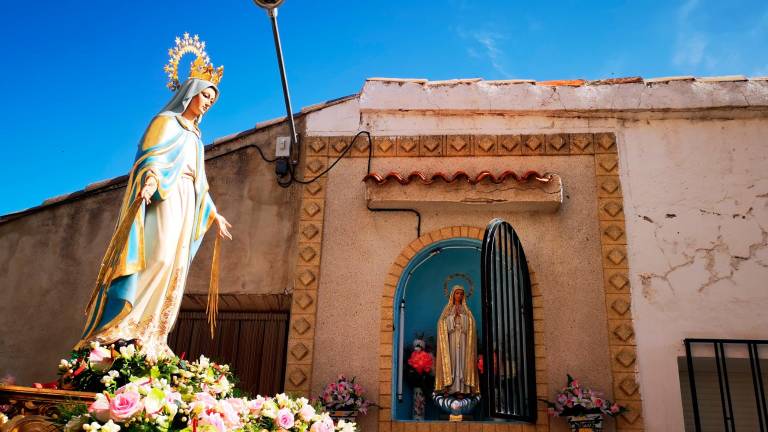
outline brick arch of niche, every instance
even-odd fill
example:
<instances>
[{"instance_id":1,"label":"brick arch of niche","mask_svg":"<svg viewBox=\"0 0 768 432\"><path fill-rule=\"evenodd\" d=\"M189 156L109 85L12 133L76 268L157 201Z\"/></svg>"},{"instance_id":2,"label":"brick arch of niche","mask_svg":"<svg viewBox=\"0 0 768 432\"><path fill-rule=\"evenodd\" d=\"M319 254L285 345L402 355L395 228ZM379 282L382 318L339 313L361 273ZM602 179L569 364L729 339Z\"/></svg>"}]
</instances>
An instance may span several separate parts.
<instances>
[{"instance_id":1,"label":"brick arch of niche","mask_svg":"<svg viewBox=\"0 0 768 432\"><path fill-rule=\"evenodd\" d=\"M396 288L402 275L410 260L422 250L439 241L454 238L468 238L483 241L484 229L468 226L450 226L424 234L405 247L390 266L382 292L379 358L379 432L484 432L491 429L495 432L549 431L549 419L544 406L540 404L537 423L533 425L510 423L464 422L431 421L427 422L399 421L392 419L391 403L392 395L392 358L394 339L393 325ZM548 398L548 387L546 369L546 353L543 320L543 303L537 278L529 262L534 308L534 336L536 363L537 398Z\"/></svg>"}]
</instances>

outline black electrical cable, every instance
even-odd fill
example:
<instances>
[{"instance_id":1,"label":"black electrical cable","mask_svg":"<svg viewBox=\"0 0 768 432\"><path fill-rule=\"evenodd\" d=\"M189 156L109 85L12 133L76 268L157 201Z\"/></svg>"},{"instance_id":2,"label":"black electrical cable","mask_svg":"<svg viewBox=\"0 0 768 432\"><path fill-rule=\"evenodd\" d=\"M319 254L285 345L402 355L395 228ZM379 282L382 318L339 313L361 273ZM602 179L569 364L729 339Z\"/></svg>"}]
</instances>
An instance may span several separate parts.
<instances>
[{"instance_id":1,"label":"black electrical cable","mask_svg":"<svg viewBox=\"0 0 768 432\"><path fill-rule=\"evenodd\" d=\"M371 150L373 146L371 136L368 131L359 131L353 138L333 163L322 172L313 178L308 180L303 180L296 177L294 172L295 168L293 164L291 164L292 169L291 172L294 181L301 184L310 184L329 172L349 151L358 137L363 134L366 135L369 142L369 172L370 170L370 164ZM300 155L300 146L297 146L297 160Z\"/></svg>"},{"instance_id":2,"label":"black electrical cable","mask_svg":"<svg viewBox=\"0 0 768 432\"><path fill-rule=\"evenodd\" d=\"M369 203L366 204L367 209L372 212L409 212L414 213L417 217L417 238L421 237L421 213L414 209L404 208L376 209L371 208ZM367 166L367 175L371 175L372 154L373 144L369 133L364 131L367 135L369 142L369 148Z\"/></svg>"},{"instance_id":3,"label":"black electrical cable","mask_svg":"<svg viewBox=\"0 0 768 432\"><path fill-rule=\"evenodd\" d=\"M281 181L279 177L277 182L280 187L287 188L294 182L301 184L310 184L326 174L347 154L352 147L359 136L365 134L368 141L368 149L367 174L371 174L373 144L370 132L364 130L357 133L332 164L322 172L316 176L307 180L297 178L295 174L295 165L289 160L288 181ZM367 209L372 212L409 212L415 214L417 218L417 238L421 236L421 214L417 210L405 208L377 209L370 208L369 204L366 204ZM244 148L255 147L263 160L268 163L274 163L280 158L271 159L267 158L262 149L257 144L250 144L212 157L209 159L216 159L240 150ZM300 159L300 149L301 145L297 145L296 154L296 160Z\"/></svg>"}]
</instances>

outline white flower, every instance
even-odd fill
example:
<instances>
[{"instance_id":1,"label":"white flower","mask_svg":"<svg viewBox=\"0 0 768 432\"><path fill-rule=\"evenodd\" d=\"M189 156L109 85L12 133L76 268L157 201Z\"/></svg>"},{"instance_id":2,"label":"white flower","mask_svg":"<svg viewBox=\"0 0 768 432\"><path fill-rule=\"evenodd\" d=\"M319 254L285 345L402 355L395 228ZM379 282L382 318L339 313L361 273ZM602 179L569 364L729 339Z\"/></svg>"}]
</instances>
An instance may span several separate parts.
<instances>
[{"instance_id":1,"label":"white flower","mask_svg":"<svg viewBox=\"0 0 768 432\"><path fill-rule=\"evenodd\" d=\"M101 431L104 432L118 432L121 428L120 426L116 424L111 420L108 421L108 422L101 427ZM354 431L349 431L352 432Z\"/></svg>"},{"instance_id":2,"label":"white flower","mask_svg":"<svg viewBox=\"0 0 768 432\"><path fill-rule=\"evenodd\" d=\"M134 345L133 344L129 344L129 345L122 347L119 349L120 355L124 358L129 359L133 357L136 353L136 349Z\"/></svg>"},{"instance_id":3,"label":"white flower","mask_svg":"<svg viewBox=\"0 0 768 432\"><path fill-rule=\"evenodd\" d=\"M220 394L226 393L231 390L231 386L229 382L226 377L227 376L222 376L218 381L214 383L211 387L215 393Z\"/></svg>"},{"instance_id":4,"label":"white flower","mask_svg":"<svg viewBox=\"0 0 768 432\"><path fill-rule=\"evenodd\" d=\"M274 419L277 417L278 407L276 403L272 400L267 400L264 404L261 410L261 415L265 417Z\"/></svg>"},{"instance_id":5,"label":"white flower","mask_svg":"<svg viewBox=\"0 0 768 432\"><path fill-rule=\"evenodd\" d=\"M210 365L209 359L207 358L203 355L201 355L199 360L198 362L200 366L200 367L205 368L209 367Z\"/></svg>"},{"instance_id":6,"label":"white flower","mask_svg":"<svg viewBox=\"0 0 768 432\"><path fill-rule=\"evenodd\" d=\"M291 401L289 397L285 394L284 393L280 393L275 396L275 400L276 400L279 407L282 408L290 407L291 405Z\"/></svg>"},{"instance_id":7,"label":"white flower","mask_svg":"<svg viewBox=\"0 0 768 432\"><path fill-rule=\"evenodd\" d=\"M110 370L108 373L108 375L112 377L114 380L114 378L118 378L120 374L118 371L114 370Z\"/></svg>"},{"instance_id":8,"label":"white flower","mask_svg":"<svg viewBox=\"0 0 768 432\"><path fill-rule=\"evenodd\" d=\"M71 363L67 360L65 359L61 359L59 365L59 369L62 370L68 370L72 368L72 367Z\"/></svg>"},{"instance_id":9,"label":"white flower","mask_svg":"<svg viewBox=\"0 0 768 432\"><path fill-rule=\"evenodd\" d=\"M169 422L169 417L165 415L160 415L155 418L155 420L156 424L160 426L160 427L164 429L168 429L170 425Z\"/></svg>"},{"instance_id":10,"label":"white flower","mask_svg":"<svg viewBox=\"0 0 768 432\"><path fill-rule=\"evenodd\" d=\"M108 375L104 375L101 379L100 382L106 386L110 386L110 385L114 384L114 379L112 376Z\"/></svg>"},{"instance_id":11,"label":"white flower","mask_svg":"<svg viewBox=\"0 0 768 432\"><path fill-rule=\"evenodd\" d=\"M93 350L100 348L100 343L97 341L92 341L90 344L90 348Z\"/></svg>"},{"instance_id":12,"label":"white flower","mask_svg":"<svg viewBox=\"0 0 768 432\"><path fill-rule=\"evenodd\" d=\"M82 428L87 431L97 431L102 428L100 424L96 422L93 422L89 424L84 424Z\"/></svg>"},{"instance_id":13,"label":"white flower","mask_svg":"<svg viewBox=\"0 0 768 432\"><path fill-rule=\"evenodd\" d=\"M356 423L352 422L347 422L343 419L339 421L337 425L336 430L342 432L355 432L356 430Z\"/></svg>"}]
</instances>

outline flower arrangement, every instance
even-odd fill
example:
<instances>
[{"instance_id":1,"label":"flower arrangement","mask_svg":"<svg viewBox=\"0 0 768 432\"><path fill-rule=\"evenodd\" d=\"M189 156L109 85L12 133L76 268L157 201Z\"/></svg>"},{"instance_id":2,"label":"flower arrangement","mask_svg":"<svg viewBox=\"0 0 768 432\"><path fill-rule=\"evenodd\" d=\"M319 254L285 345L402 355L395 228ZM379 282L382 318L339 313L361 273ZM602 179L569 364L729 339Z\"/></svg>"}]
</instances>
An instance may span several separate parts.
<instances>
[{"instance_id":1,"label":"flower arrangement","mask_svg":"<svg viewBox=\"0 0 768 432\"><path fill-rule=\"evenodd\" d=\"M601 397L600 393L585 387L582 387L579 381L570 375L567 375L567 385L557 394L554 402L543 400L548 406L549 414L553 416L583 416L593 414L599 414L614 417L628 410L626 408Z\"/></svg>"},{"instance_id":2,"label":"flower arrangement","mask_svg":"<svg viewBox=\"0 0 768 432\"><path fill-rule=\"evenodd\" d=\"M281 393L273 397L258 396L253 399L234 396L233 378L228 366L216 364L203 356L193 363L174 356L152 358L147 356L136 344L121 343L105 347L95 342L87 349L73 353L73 357L60 363L60 383L75 389L101 387L94 402L85 409L62 412L59 420L65 432L85 431L90 432L229 432L233 431L258 432L355 432L356 425L351 422L339 422L336 426L330 416L314 406L305 398L293 398Z\"/></svg>"},{"instance_id":3,"label":"flower arrangement","mask_svg":"<svg viewBox=\"0 0 768 432\"><path fill-rule=\"evenodd\" d=\"M183 393L207 391L220 395L230 394L234 389L234 378L227 365L219 365L203 357L198 362L190 362L176 356L151 356L144 353L139 345L131 341L119 341L108 346L103 346L97 342L90 343L90 347L72 352L69 359L62 359L59 364L58 388L91 392L114 391L118 388L143 378L164 379Z\"/></svg>"},{"instance_id":4,"label":"flower arrangement","mask_svg":"<svg viewBox=\"0 0 768 432\"><path fill-rule=\"evenodd\" d=\"M352 411L354 417L359 413L366 414L368 409L373 403L363 396L364 390L359 384L355 383L355 376L351 380L340 374L337 381L327 384L320 396L319 400L327 411Z\"/></svg>"},{"instance_id":5,"label":"flower arrangement","mask_svg":"<svg viewBox=\"0 0 768 432\"><path fill-rule=\"evenodd\" d=\"M408 357L405 373L405 377L408 383L414 387L419 387L426 390L430 389L434 383L434 364L435 360L434 355L431 351L431 345L429 345L423 335L417 335L412 344L412 349Z\"/></svg>"}]
</instances>

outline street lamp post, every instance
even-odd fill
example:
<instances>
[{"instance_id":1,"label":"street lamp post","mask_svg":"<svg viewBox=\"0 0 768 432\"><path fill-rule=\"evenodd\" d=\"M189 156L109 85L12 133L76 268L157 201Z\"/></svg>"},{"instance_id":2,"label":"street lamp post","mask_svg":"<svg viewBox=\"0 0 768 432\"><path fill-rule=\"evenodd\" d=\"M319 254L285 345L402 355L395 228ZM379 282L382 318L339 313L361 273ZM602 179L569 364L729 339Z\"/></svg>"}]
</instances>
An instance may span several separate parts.
<instances>
[{"instance_id":1,"label":"street lamp post","mask_svg":"<svg viewBox=\"0 0 768 432\"><path fill-rule=\"evenodd\" d=\"M284 176L289 174L290 167L287 165L293 163L290 159L293 150L298 145L298 141L291 103L287 79L283 57L277 21L278 8L285 0L252 0L256 5L266 10L271 22L278 64L281 77L282 85L287 117L290 131L290 144L287 150L287 155L278 158L276 169L278 176Z\"/></svg>"}]
</instances>

